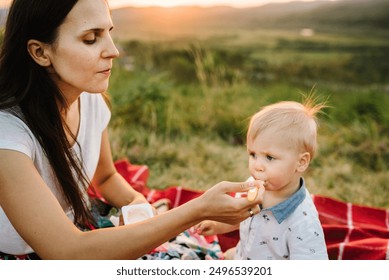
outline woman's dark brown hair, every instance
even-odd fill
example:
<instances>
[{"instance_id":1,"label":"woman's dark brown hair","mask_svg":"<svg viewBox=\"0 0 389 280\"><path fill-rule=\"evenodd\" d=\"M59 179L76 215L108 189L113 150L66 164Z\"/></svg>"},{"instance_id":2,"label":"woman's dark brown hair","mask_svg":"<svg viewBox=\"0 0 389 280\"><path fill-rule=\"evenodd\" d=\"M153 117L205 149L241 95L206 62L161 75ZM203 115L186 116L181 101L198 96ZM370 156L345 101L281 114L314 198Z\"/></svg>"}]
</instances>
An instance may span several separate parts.
<instances>
[{"instance_id":1,"label":"woman's dark brown hair","mask_svg":"<svg viewBox=\"0 0 389 280\"><path fill-rule=\"evenodd\" d=\"M89 179L85 176L81 161L73 152L67 139L65 131L67 128L61 116L61 111L67 109L67 104L61 92L48 73L46 69L34 62L27 50L27 42L32 38L48 44L54 43L57 37L58 29L68 14L77 2L77 0L14 0L9 10L0 55L0 109L20 108L21 113L16 113L29 127L40 143L55 173L65 198L73 211L76 225L84 227L94 223L83 194L82 188L86 188L89 184Z\"/></svg>"}]
</instances>

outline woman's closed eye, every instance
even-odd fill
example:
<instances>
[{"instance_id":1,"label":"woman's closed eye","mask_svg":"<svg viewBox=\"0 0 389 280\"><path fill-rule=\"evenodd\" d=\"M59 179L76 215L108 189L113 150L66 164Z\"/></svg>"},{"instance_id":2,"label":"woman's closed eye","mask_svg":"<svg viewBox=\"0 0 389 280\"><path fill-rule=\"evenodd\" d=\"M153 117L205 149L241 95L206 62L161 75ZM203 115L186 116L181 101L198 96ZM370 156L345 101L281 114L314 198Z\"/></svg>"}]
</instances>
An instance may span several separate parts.
<instances>
[{"instance_id":1,"label":"woman's closed eye","mask_svg":"<svg viewBox=\"0 0 389 280\"><path fill-rule=\"evenodd\" d=\"M85 44L91 45L95 43L96 41L96 36L94 35L92 36L90 36L86 38L83 40Z\"/></svg>"},{"instance_id":2,"label":"woman's closed eye","mask_svg":"<svg viewBox=\"0 0 389 280\"><path fill-rule=\"evenodd\" d=\"M84 35L83 40L84 43L90 45L94 44L97 40L98 37L101 36L101 32L103 32L99 29L95 29L91 30L86 34Z\"/></svg>"}]
</instances>

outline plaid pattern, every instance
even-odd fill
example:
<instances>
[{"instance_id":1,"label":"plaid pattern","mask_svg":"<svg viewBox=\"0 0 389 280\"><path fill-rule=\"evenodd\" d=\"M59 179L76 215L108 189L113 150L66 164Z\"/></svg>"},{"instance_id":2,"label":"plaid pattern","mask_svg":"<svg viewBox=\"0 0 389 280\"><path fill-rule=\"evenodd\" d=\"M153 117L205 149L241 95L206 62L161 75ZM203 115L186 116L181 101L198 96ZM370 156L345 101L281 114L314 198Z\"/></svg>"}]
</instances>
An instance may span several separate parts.
<instances>
[{"instance_id":1,"label":"plaid pattern","mask_svg":"<svg viewBox=\"0 0 389 280\"><path fill-rule=\"evenodd\" d=\"M319 213L319 217L323 227L326 239L327 248L330 259L342 259L385 260L389 260L389 209L381 209L352 204L314 194L313 199Z\"/></svg>"},{"instance_id":2,"label":"plaid pattern","mask_svg":"<svg viewBox=\"0 0 389 280\"><path fill-rule=\"evenodd\" d=\"M325 236L328 254L330 259L338 259L351 260L355 259L364 260L389 260L389 209L383 209L351 204L327 197L316 195L312 195L316 207L319 213L319 217L323 227ZM167 198L171 201L171 208L181 205L196 197L200 196L202 192L183 188L179 186L172 186L162 190L156 190L147 188L147 180L149 173L147 166L143 165L133 165L126 160L120 160L115 163L118 172L139 191L145 195L150 203L152 203L160 199ZM233 232L217 236L217 240L223 252L236 245L239 239L239 231Z\"/></svg>"},{"instance_id":3,"label":"plaid pattern","mask_svg":"<svg viewBox=\"0 0 389 280\"><path fill-rule=\"evenodd\" d=\"M311 195L318 211L324 231L329 259L360 260L389 260L389 209L382 209L353 204L318 195ZM169 242L163 244L140 259L222 259L222 253L235 246L239 240L239 231L215 236L206 237L200 236L190 230L187 230ZM133 165L126 160L114 162L118 172L138 191L145 195L149 202L153 203L161 199L169 199L173 208L183 204L201 195L202 192L176 186L172 186L162 190L148 189L147 184L149 173L148 167L144 165ZM0 252L0 260L34 260L41 259L35 253L16 256ZM91 197L105 202L93 188L89 188L88 193ZM99 227L112 226L108 219L98 220ZM94 212L108 212L97 204Z\"/></svg>"}]
</instances>

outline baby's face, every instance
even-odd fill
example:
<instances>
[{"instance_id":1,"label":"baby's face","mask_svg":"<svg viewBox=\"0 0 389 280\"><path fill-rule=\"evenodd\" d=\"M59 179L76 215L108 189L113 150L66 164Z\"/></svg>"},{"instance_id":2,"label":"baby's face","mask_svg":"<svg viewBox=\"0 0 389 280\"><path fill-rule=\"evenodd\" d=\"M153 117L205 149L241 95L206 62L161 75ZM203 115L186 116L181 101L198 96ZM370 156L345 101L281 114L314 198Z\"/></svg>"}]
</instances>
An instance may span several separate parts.
<instances>
[{"instance_id":1,"label":"baby's face","mask_svg":"<svg viewBox=\"0 0 389 280\"><path fill-rule=\"evenodd\" d=\"M296 148L291 145L290 141L280 132L275 131L271 129L267 129L259 134L256 138L247 142L247 149L249 156L249 169L251 174L255 179L264 181L266 190L272 190L276 191L287 188L294 188L299 182L300 175L297 170L299 163L299 154Z\"/></svg>"}]
</instances>

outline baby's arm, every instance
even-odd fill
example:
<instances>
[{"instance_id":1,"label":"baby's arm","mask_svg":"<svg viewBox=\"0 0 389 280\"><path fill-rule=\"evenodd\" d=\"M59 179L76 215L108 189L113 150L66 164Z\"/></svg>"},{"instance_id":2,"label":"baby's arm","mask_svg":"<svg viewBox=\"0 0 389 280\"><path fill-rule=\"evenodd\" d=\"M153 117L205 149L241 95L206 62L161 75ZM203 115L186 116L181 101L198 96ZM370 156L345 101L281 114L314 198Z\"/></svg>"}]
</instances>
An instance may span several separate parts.
<instances>
[{"instance_id":1,"label":"baby's arm","mask_svg":"<svg viewBox=\"0 0 389 280\"><path fill-rule=\"evenodd\" d=\"M194 228L198 234L200 234L206 236L218 234L221 234L233 231L239 229L239 224L235 224L233 225L214 221L210 220L205 220L196 225Z\"/></svg>"}]
</instances>

